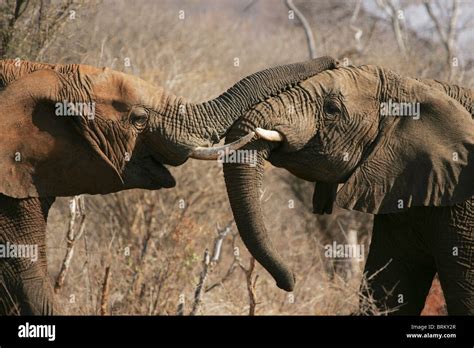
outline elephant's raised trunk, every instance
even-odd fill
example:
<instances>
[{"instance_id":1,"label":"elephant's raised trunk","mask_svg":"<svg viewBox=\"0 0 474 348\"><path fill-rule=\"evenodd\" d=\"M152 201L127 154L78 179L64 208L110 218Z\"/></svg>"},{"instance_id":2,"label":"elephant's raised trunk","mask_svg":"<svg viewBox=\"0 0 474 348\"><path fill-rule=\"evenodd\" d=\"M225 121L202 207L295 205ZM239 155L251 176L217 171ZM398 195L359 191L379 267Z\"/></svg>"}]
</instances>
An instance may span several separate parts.
<instances>
[{"instance_id":1,"label":"elephant's raised trunk","mask_svg":"<svg viewBox=\"0 0 474 348\"><path fill-rule=\"evenodd\" d=\"M294 276L272 244L265 227L261 206L260 191L263 175L264 163L274 145L262 140L257 140L244 148L248 151L256 151L256 163L251 164L247 163L224 163L224 173L227 191L236 223L241 237L244 243L252 255L273 277L276 281L278 287L289 292L293 290L295 281Z\"/></svg>"},{"instance_id":2,"label":"elephant's raised trunk","mask_svg":"<svg viewBox=\"0 0 474 348\"><path fill-rule=\"evenodd\" d=\"M324 70L338 67L338 62L330 57L322 57L305 62L286 65L268 69L251 75L243 79L217 98L200 104L185 103L182 99L171 96L164 97L168 100L160 105L160 116L156 122L155 127L162 139L168 139L170 151L185 152L191 148L199 146L208 146L219 142L226 134L235 121L249 109L260 102L291 87L301 81L311 77Z\"/></svg>"},{"instance_id":3,"label":"elephant's raised trunk","mask_svg":"<svg viewBox=\"0 0 474 348\"><path fill-rule=\"evenodd\" d=\"M207 111L207 115L216 115L207 119L210 125L212 125L220 139L224 136L235 121L248 110L253 106L273 95L278 94L301 81L309 78L324 70L335 68L339 66L339 62L331 57L326 56L304 62L280 66L261 71L248 76L237 83L227 91L217 98L199 105L203 110Z\"/></svg>"}]
</instances>

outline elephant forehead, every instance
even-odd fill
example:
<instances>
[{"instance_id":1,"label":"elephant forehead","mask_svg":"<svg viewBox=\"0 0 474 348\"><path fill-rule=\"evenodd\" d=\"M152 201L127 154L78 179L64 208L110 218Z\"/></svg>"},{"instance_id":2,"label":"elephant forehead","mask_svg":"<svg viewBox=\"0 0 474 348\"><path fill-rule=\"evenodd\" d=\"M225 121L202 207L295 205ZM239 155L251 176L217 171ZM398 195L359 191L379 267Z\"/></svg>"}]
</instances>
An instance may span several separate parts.
<instances>
[{"instance_id":1,"label":"elephant forehead","mask_svg":"<svg viewBox=\"0 0 474 348\"><path fill-rule=\"evenodd\" d=\"M372 66L362 66L360 67L344 67L332 70L327 70L311 78L307 82L310 84L322 95L329 93L336 93L348 96L356 94L375 93L377 86L377 81L376 67Z\"/></svg>"},{"instance_id":2,"label":"elephant forehead","mask_svg":"<svg viewBox=\"0 0 474 348\"><path fill-rule=\"evenodd\" d=\"M129 99L133 104L137 104L152 108L157 109L162 102L165 95L163 88L155 86L135 76L120 73L121 85L121 94L125 97Z\"/></svg>"},{"instance_id":3,"label":"elephant forehead","mask_svg":"<svg viewBox=\"0 0 474 348\"><path fill-rule=\"evenodd\" d=\"M119 100L132 105L144 105L152 107L161 101L164 92L162 88L158 88L147 82L135 76L116 71L109 68L97 68L90 66L83 65L81 68L81 74L88 77L91 83L93 92L97 99L110 100Z\"/></svg>"},{"instance_id":4,"label":"elephant forehead","mask_svg":"<svg viewBox=\"0 0 474 348\"><path fill-rule=\"evenodd\" d=\"M105 67L101 68L93 67L95 66L85 65L81 64L80 66L79 64L79 70L81 74L89 75L93 75L100 76L100 75L104 76L110 73L111 69Z\"/></svg>"}]
</instances>

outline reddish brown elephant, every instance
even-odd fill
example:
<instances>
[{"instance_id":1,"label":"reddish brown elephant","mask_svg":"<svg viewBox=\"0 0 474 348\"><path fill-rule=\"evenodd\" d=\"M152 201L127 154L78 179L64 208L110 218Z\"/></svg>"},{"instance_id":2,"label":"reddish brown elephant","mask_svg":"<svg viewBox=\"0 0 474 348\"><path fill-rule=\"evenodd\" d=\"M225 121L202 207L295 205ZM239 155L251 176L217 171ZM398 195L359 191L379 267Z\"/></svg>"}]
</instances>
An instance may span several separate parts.
<instances>
[{"instance_id":1,"label":"reddish brown elephant","mask_svg":"<svg viewBox=\"0 0 474 348\"><path fill-rule=\"evenodd\" d=\"M23 246L37 246L38 252L37 259L16 257L7 252L0 260L0 313L43 314L55 314L53 296L46 269L45 228L48 211L55 197L83 194L104 194L132 188L158 189L175 187L175 181L164 165L180 165L189 158L215 159L228 148L236 149L252 138L252 133L230 146L209 148L205 147L219 142L236 119L268 95L279 93L298 82L334 65L334 59L324 58L308 62L269 69L249 76L215 99L202 103L192 104L138 78L106 68L101 69L84 65L54 65L21 61L0 61L0 245L3 250Z\"/></svg>"}]
</instances>

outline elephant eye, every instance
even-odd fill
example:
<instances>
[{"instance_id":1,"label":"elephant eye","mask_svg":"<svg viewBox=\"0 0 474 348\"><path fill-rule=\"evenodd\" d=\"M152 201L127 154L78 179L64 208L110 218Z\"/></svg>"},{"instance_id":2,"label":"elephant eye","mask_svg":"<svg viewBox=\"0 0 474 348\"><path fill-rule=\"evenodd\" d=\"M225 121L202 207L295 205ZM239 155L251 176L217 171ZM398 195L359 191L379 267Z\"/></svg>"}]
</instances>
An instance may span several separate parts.
<instances>
[{"instance_id":1,"label":"elephant eye","mask_svg":"<svg viewBox=\"0 0 474 348\"><path fill-rule=\"evenodd\" d=\"M145 109L139 108L134 108L131 113L130 117L130 121L137 130L141 131L146 127L148 120L148 115Z\"/></svg>"},{"instance_id":2,"label":"elephant eye","mask_svg":"<svg viewBox=\"0 0 474 348\"><path fill-rule=\"evenodd\" d=\"M329 116L332 117L338 116L341 112L341 110L339 106L339 104L332 100L329 100L325 101L323 108L324 113Z\"/></svg>"}]
</instances>

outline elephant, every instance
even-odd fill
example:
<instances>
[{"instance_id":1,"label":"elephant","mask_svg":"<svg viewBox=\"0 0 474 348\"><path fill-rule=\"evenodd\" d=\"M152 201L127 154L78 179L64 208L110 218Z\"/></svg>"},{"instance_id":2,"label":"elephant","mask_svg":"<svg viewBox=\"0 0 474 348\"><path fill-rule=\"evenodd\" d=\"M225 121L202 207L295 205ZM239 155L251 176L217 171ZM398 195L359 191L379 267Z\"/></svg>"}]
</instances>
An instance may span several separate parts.
<instances>
[{"instance_id":1,"label":"elephant","mask_svg":"<svg viewBox=\"0 0 474 348\"><path fill-rule=\"evenodd\" d=\"M367 286L360 291L359 305L364 307L364 299L370 298L382 312L394 315L420 315L436 271L439 275L449 314L474 314L474 90L435 80L410 78L385 68L373 65L357 66L343 66L321 72L276 95L268 95L266 100L256 105L233 124L226 137L227 144L252 131L256 132L255 138L238 151L254 151L257 158L252 166L247 163L224 163L224 176L229 200L239 232L245 245L258 262L271 274L279 288L290 292L294 289L295 276L275 247L266 228L259 198L265 160L287 170L294 175L315 184L313 211L319 214L332 212L333 203L346 209L374 214L374 221L371 242L364 273L367 278Z\"/></svg>"},{"instance_id":2,"label":"elephant","mask_svg":"<svg viewBox=\"0 0 474 348\"><path fill-rule=\"evenodd\" d=\"M0 314L13 314L48 315L58 313L47 271L45 235L48 212L56 197L84 194L104 194L135 188L154 190L175 187L176 181L164 165L178 166L190 158L208 160L216 159L221 152L237 149L253 137L253 132L231 145L211 147L222 139L235 120L270 94L278 94L301 80L327 69L334 68L336 63L332 58L325 57L298 64L291 64L261 71L244 78L218 97L202 103L192 104L136 77L106 68L74 64L52 64L14 60L0 60L0 272ZM37 259L13 257L10 247L37 246Z\"/></svg>"}]
</instances>

